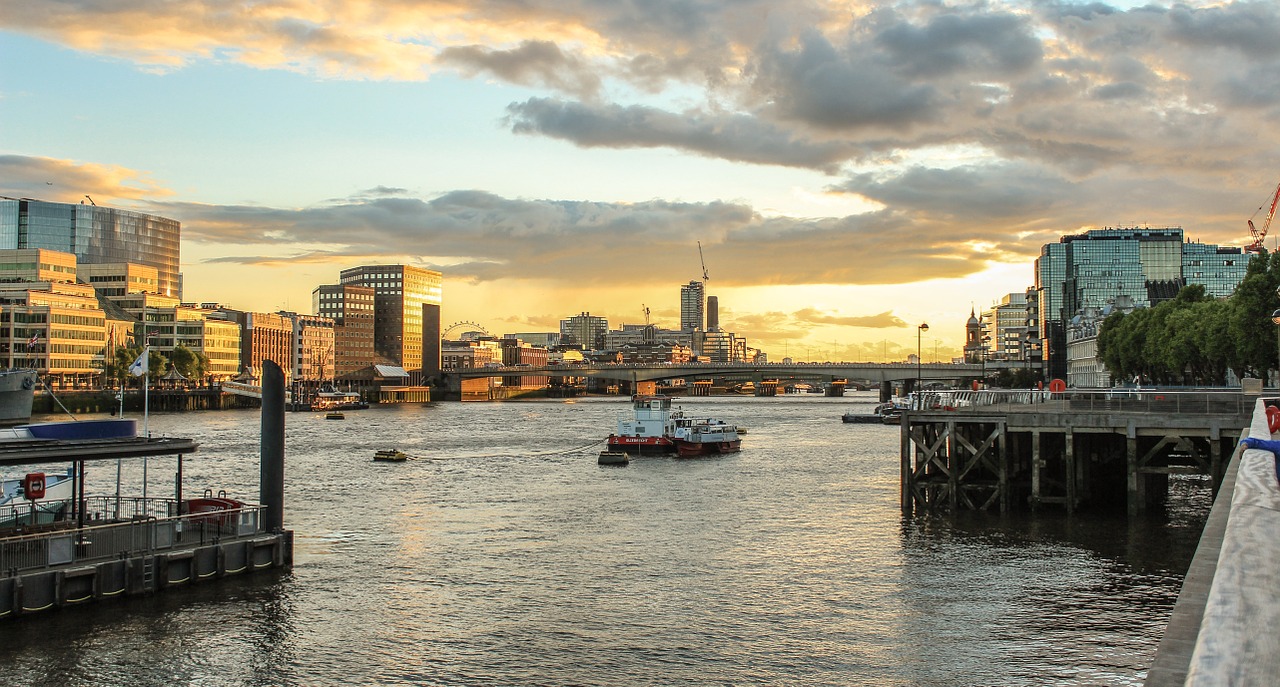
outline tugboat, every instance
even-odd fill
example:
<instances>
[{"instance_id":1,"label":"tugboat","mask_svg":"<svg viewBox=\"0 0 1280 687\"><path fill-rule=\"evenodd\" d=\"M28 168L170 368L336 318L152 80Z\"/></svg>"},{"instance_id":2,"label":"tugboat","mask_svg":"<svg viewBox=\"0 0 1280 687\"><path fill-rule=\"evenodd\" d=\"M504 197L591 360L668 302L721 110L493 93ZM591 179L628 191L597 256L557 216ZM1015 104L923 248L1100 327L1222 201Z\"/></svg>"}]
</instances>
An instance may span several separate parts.
<instances>
[{"instance_id":1,"label":"tugboat","mask_svg":"<svg viewBox=\"0 0 1280 687\"><path fill-rule=\"evenodd\" d=\"M691 456L735 452L741 449L737 427L716 419L687 417L681 409L672 409L672 398L660 395L635 395L633 399L633 414L631 418L619 418L616 433L607 437L606 450L610 452L620 451L635 454L648 454L677 453L682 456Z\"/></svg>"}]
</instances>

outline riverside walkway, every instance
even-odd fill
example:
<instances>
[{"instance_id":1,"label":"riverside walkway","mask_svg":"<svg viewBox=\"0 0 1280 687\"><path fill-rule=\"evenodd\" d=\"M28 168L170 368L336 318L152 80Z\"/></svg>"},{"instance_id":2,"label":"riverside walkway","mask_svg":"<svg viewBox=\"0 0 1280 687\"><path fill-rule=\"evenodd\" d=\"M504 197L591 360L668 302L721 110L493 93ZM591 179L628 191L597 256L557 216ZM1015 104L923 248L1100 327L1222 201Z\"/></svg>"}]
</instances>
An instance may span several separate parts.
<instances>
[{"instance_id":1,"label":"riverside walkway","mask_svg":"<svg viewBox=\"0 0 1280 687\"><path fill-rule=\"evenodd\" d=\"M1271 452L1237 446L1230 460L1195 555L1145 683L1149 687L1276 684L1280 670L1280 602L1276 598L1280 588L1280 483L1277 479L1276 458ZM1266 414L1266 405L1280 405L1280 399L1259 399L1247 436L1271 440Z\"/></svg>"}]
</instances>

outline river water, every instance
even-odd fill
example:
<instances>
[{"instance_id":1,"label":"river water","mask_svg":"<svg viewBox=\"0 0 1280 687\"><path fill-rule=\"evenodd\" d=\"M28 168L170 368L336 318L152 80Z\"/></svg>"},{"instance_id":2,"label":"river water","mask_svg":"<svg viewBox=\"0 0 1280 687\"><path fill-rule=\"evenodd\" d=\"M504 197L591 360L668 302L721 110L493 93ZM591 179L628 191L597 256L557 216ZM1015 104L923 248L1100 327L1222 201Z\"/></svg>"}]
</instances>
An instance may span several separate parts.
<instances>
[{"instance_id":1,"label":"river water","mask_svg":"<svg viewBox=\"0 0 1280 687\"><path fill-rule=\"evenodd\" d=\"M4 621L0 654L11 684L36 685L955 685L1138 685L1150 665L1211 503L1203 480L1178 481L1168 507L1135 521L1120 514L903 517L899 508L898 428L841 423L842 412L871 409L875 396L859 392L838 400L814 396L685 398L677 401L688 413L711 415L749 427L739 454L690 460L643 456L622 467L597 466L598 443L630 408L625 399L392 406L352 412L341 422L296 412L286 416L286 525L296 533L293 571L222 580L178 592ZM259 414L255 411L212 411L149 417L152 434L196 438L202 448L183 462L187 493L210 488L257 500ZM175 460L148 461L148 489L152 496L172 494ZM115 490L113 463L90 465L89 492ZM397 447L418 458L404 463L373 463L374 450ZM139 491L141 465L125 464L126 491Z\"/></svg>"}]
</instances>

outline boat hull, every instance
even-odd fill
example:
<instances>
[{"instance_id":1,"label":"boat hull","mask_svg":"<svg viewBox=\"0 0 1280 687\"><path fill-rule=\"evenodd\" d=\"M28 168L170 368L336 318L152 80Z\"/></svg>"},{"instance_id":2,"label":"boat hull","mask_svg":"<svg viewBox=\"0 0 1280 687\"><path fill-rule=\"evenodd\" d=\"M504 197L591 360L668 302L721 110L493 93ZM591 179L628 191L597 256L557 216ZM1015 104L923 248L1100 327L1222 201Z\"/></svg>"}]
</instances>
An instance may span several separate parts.
<instances>
[{"instance_id":1,"label":"boat hull","mask_svg":"<svg viewBox=\"0 0 1280 687\"><path fill-rule=\"evenodd\" d=\"M19 369L0 371L0 426L10 426L29 422L34 398L34 390L39 384L37 373L33 370Z\"/></svg>"},{"instance_id":2,"label":"boat hull","mask_svg":"<svg viewBox=\"0 0 1280 687\"><path fill-rule=\"evenodd\" d=\"M677 454L681 457L693 457L707 455L716 455L736 452L740 451L740 438L726 441L703 441L699 442L680 440L676 441Z\"/></svg>"},{"instance_id":3,"label":"boat hull","mask_svg":"<svg viewBox=\"0 0 1280 687\"><path fill-rule=\"evenodd\" d=\"M650 454L670 454L676 450L674 442L666 437L642 437L610 435L606 441L607 451L612 452L622 452L639 455Z\"/></svg>"}]
</instances>

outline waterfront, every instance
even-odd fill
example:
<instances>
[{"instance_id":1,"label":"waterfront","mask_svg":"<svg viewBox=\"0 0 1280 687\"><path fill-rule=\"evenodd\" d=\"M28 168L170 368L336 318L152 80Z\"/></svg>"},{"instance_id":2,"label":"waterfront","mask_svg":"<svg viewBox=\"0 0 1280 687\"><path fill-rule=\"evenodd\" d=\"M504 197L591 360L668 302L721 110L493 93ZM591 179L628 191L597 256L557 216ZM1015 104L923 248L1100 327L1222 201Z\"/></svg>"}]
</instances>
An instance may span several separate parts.
<instances>
[{"instance_id":1,"label":"waterfront","mask_svg":"<svg viewBox=\"0 0 1280 687\"><path fill-rule=\"evenodd\" d=\"M898 429L840 423L842 412L870 409L872 393L838 399L809 396L680 398L679 405L749 426L742 453L707 459L637 458L627 467L597 467L594 446L630 407L624 399L386 407L348 413L345 422L326 422L320 414L289 414L286 419L286 525L297 532L294 570L277 578L234 579L141 600L27 618L4 625L4 656L18 684L98 684L781 685L1139 684L1150 663L1209 506L1203 480L1189 480L1167 510L1132 522L1119 514L902 519L898 504ZM258 413L250 410L152 416L152 433L194 437L203 448L183 466L188 490L211 487L256 500ZM151 460L149 489L156 495L172 490L173 460ZM92 465L89 491L113 489L115 466ZM374 464L374 450L393 447L429 460ZM140 465L127 465L126 482L137 483Z\"/></svg>"}]
</instances>

